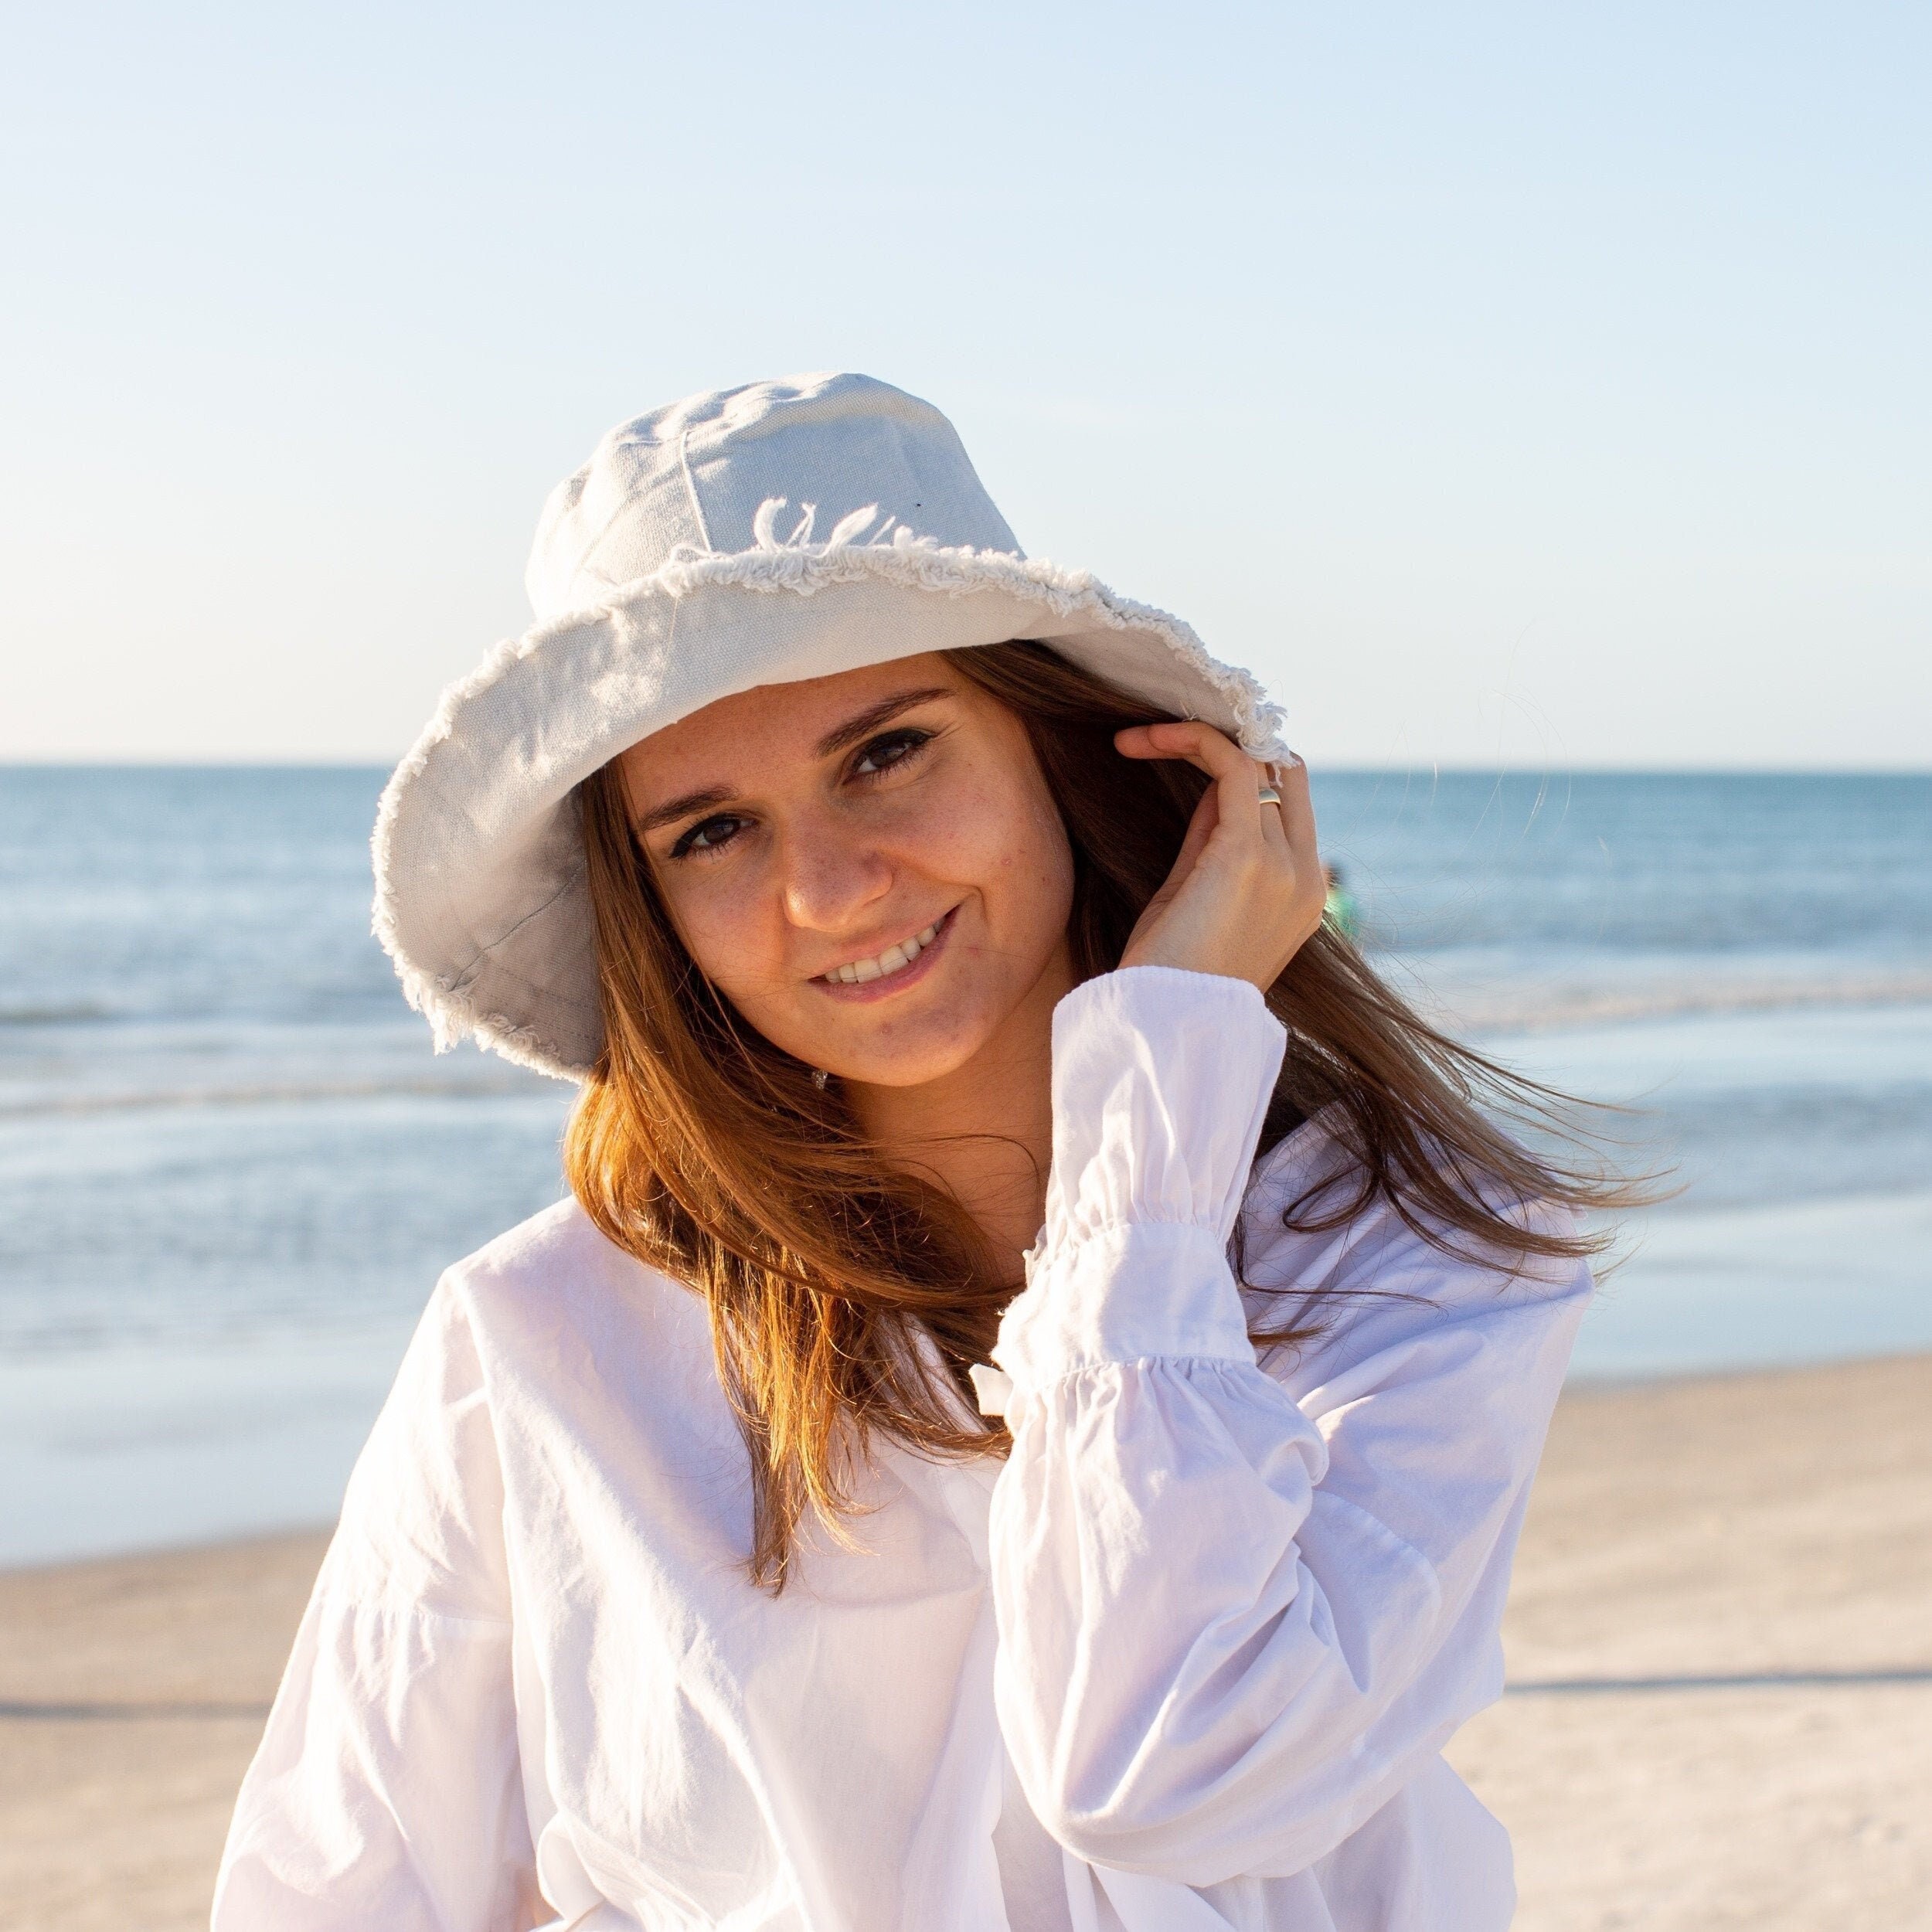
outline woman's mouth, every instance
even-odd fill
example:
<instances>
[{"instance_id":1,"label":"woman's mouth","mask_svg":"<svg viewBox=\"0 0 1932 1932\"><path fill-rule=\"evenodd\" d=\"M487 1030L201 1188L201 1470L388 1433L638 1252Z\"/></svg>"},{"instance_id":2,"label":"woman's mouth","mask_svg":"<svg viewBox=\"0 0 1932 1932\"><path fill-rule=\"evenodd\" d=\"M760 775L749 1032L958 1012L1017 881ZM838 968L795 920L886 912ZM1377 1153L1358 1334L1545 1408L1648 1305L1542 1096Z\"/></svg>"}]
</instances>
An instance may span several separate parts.
<instances>
[{"instance_id":1,"label":"woman's mouth","mask_svg":"<svg viewBox=\"0 0 1932 1932\"><path fill-rule=\"evenodd\" d=\"M957 907L932 923L872 956L846 962L816 978L814 982L830 993L847 1000L866 1000L895 993L923 978L935 954L943 947Z\"/></svg>"}]
</instances>

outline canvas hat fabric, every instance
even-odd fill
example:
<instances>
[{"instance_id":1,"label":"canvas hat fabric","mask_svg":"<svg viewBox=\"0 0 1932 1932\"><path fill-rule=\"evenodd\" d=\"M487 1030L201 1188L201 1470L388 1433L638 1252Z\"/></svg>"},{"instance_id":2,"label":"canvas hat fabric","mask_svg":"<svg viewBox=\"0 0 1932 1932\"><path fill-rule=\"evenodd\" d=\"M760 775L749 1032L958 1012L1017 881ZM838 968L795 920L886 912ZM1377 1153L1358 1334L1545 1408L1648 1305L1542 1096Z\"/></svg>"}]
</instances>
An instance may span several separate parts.
<instances>
[{"instance_id":1,"label":"canvas hat fabric","mask_svg":"<svg viewBox=\"0 0 1932 1932\"><path fill-rule=\"evenodd\" d=\"M385 788L374 837L375 930L442 1049L470 1036L512 1060L560 1077L583 1078L601 1050L602 1029L575 786L628 746L729 695L935 651L1034 638L1173 715L1213 722L1259 758L1283 757L1277 710L1250 674L1216 661L1179 620L1119 596L1090 576L1026 556L980 481L952 425L933 406L874 379L843 372L797 376L693 396L618 426L546 502L526 578L537 621L444 692L436 715Z\"/></svg>"}]
</instances>

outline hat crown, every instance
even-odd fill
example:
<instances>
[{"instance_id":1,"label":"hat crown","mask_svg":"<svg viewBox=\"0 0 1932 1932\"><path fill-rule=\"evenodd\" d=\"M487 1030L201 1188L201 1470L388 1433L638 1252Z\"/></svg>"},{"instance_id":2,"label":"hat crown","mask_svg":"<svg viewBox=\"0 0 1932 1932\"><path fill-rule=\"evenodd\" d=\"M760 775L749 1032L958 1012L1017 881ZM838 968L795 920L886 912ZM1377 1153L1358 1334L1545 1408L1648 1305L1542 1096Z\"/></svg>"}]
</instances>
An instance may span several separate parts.
<instances>
[{"instance_id":1,"label":"hat crown","mask_svg":"<svg viewBox=\"0 0 1932 1932\"><path fill-rule=\"evenodd\" d=\"M951 423L934 406L878 380L853 373L816 373L753 383L691 396L619 425L601 439L589 461L550 494L541 517L525 581L539 621L607 602L621 587L654 575L676 555L716 555L844 541L871 543L924 539L950 547L1021 554L1012 532L985 490Z\"/></svg>"},{"instance_id":2,"label":"hat crown","mask_svg":"<svg viewBox=\"0 0 1932 1932\"><path fill-rule=\"evenodd\" d=\"M1281 756L1276 711L1252 677L1216 662L1179 620L1118 596L1087 573L1023 557L944 417L905 393L857 375L828 373L767 382L688 399L615 429L546 505L527 577L539 621L453 685L384 791L373 842L376 927L413 1003L432 1018L441 1045L472 1035L514 1060L570 1078L584 1078L604 1050L603 1006L577 787L617 754L728 696L936 653L1032 638L1169 716L1205 719L1262 757Z\"/></svg>"}]
</instances>

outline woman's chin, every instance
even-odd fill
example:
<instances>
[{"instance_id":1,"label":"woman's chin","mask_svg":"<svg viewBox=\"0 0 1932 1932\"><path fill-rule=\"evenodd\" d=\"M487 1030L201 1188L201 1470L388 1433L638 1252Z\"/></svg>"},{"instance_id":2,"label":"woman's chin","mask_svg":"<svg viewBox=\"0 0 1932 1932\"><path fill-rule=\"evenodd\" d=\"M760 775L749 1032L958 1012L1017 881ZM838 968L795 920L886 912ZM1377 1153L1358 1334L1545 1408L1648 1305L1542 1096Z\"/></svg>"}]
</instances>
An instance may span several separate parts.
<instances>
[{"instance_id":1,"label":"woman's chin","mask_svg":"<svg viewBox=\"0 0 1932 1932\"><path fill-rule=\"evenodd\" d=\"M862 1053L837 1056L837 1063L828 1069L846 1084L903 1090L927 1085L957 1073L975 1057L981 1042L970 1041L924 1045L883 1053Z\"/></svg>"},{"instance_id":2,"label":"woman's chin","mask_svg":"<svg viewBox=\"0 0 1932 1932\"><path fill-rule=\"evenodd\" d=\"M871 1038L850 1038L822 1042L823 1059L803 1055L848 1083L896 1089L913 1088L945 1079L971 1063L998 1031L999 1015L995 1012L961 1014L956 1008L926 1015L896 1015Z\"/></svg>"}]
</instances>

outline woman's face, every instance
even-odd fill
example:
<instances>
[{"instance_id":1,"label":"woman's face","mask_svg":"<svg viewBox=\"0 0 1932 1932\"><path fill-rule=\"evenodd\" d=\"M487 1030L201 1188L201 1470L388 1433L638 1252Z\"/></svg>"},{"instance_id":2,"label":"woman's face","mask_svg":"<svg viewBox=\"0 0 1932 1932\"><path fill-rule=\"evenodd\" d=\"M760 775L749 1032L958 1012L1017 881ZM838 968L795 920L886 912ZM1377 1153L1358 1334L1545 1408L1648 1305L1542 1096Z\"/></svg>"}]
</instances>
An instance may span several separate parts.
<instances>
[{"instance_id":1,"label":"woman's face","mask_svg":"<svg viewBox=\"0 0 1932 1932\"><path fill-rule=\"evenodd\" d=\"M723 699L632 747L620 760L624 794L665 903L692 958L747 1021L779 1048L850 1081L903 1088L942 1078L971 1063L1025 1009L1056 998L1073 984L1066 934L1073 883L1071 854L1062 821L1017 717L934 655L756 690Z\"/></svg>"}]
</instances>

